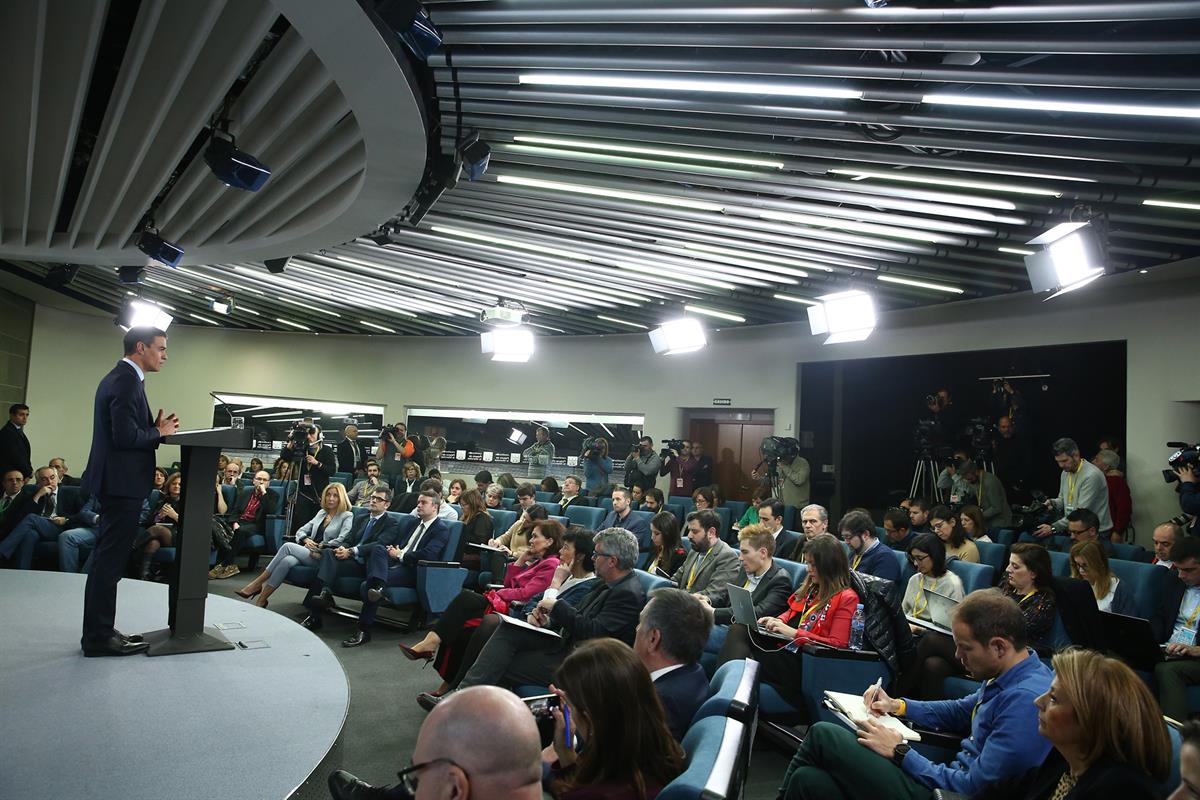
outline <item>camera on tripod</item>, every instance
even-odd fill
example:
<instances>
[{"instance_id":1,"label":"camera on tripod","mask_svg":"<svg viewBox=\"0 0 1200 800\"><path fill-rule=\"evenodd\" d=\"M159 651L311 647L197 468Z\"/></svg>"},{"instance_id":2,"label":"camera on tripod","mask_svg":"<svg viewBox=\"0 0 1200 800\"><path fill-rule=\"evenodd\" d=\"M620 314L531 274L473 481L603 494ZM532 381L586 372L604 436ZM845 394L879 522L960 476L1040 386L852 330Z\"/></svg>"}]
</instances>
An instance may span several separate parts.
<instances>
[{"instance_id":1,"label":"camera on tripod","mask_svg":"<svg viewBox=\"0 0 1200 800\"><path fill-rule=\"evenodd\" d=\"M297 423L287 434L286 441L287 446L293 448L297 447L306 448L309 443L308 438L311 433L315 431L314 427L301 423Z\"/></svg>"},{"instance_id":2,"label":"camera on tripod","mask_svg":"<svg viewBox=\"0 0 1200 800\"><path fill-rule=\"evenodd\" d=\"M998 430L987 417L977 417L969 420L963 431L963 435L969 438L972 452L976 460L982 462L990 461L994 439L998 434Z\"/></svg>"},{"instance_id":3,"label":"camera on tripod","mask_svg":"<svg viewBox=\"0 0 1200 800\"><path fill-rule=\"evenodd\" d=\"M1177 470L1183 468L1189 468L1195 471L1200 471L1200 444L1190 445L1185 442L1168 442L1166 446L1178 449L1168 458L1168 469L1162 471L1163 478L1166 483L1172 483L1180 480Z\"/></svg>"},{"instance_id":4,"label":"camera on tripod","mask_svg":"<svg viewBox=\"0 0 1200 800\"><path fill-rule=\"evenodd\" d=\"M677 439L668 439L663 441L663 446L659 456L665 459L672 455L672 451L682 456L685 442Z\"/></svg>"},{"instance_id":5,"label":"camera on tripod","mask_svg":"<svg viewBox=\"0 0 1200 800\"><path fill-rule=\"evenodd\" d=\"M800 443L796 438L788 437L770 436L763 439L760 448L765 459L770 462L792 459L800 454Z\"/></svg>"}]
</instances>

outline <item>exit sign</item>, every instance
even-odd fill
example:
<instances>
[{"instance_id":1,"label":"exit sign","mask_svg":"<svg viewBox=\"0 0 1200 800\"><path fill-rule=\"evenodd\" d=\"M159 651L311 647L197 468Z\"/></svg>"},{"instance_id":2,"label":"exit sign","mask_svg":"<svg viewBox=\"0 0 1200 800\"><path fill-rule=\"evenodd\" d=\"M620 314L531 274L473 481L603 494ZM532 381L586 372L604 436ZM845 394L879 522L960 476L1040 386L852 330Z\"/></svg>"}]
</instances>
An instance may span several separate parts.
<instances>
[{"instance_id":1,"label":"exit sign","mask_svg":"<svg viewBox=\"0 0 1200 800\"><path fill-rule=\"evenodd\" d=\"M712 404L715 406L731 406L731 398L714 398Z\"/></svg>"}]
</instances>

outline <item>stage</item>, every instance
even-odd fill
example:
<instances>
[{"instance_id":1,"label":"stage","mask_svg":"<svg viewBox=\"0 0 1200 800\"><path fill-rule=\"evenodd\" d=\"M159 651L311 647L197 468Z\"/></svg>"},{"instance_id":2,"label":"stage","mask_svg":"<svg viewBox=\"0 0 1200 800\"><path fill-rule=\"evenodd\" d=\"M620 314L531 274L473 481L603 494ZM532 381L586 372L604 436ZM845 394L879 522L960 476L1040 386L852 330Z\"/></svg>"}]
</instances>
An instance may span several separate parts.
<instances>
[{"instance_id":1,"label":"stage","mask_svg":"<svg viewBox=\"0 0 1200 800\"><path fill-rule=\"evenodd\" d=\"M0 581L0 740L5 744L0 768L0 798L186 799L328 798L325 776L338 765L339 741L349 702L349 686L339 661L320 639L289 618L246 602L208 595L205 626L234 626L222 631L231 642L249 645L228 651L157 657L84 658L79 648L84 576L52 572L3 570ZM167 586L125 578L119 587L117 627L128 635L166 627Z\"/></svg>"}]
</instances>

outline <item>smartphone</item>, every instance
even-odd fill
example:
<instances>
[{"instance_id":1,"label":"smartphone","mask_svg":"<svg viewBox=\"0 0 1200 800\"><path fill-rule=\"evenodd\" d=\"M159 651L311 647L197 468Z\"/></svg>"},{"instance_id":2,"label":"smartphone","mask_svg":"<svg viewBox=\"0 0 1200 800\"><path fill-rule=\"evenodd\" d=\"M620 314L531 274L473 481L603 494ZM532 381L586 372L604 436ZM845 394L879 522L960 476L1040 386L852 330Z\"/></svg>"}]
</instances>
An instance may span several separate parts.
<instances>
[{"instance_id":1,"label":"smartphone","mask_svg":"<svg viewBox=\"0 0 1200 800\"><path fill-rule=\"evenodd\" d=\"M551 718L553 709L559 707L560 703L560 699L558 695L554 694L546 694L523 699L536 719L546 719Z\"/></svg>"}]
</instances>

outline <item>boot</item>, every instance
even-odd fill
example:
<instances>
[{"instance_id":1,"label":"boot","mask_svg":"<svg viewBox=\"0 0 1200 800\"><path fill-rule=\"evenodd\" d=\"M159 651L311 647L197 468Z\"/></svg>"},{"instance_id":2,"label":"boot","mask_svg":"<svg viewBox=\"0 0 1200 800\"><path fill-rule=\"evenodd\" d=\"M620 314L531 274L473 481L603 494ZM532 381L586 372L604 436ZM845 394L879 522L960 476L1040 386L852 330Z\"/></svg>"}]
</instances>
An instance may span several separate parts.
<instances>
[{"instance_id":1,"label":"boot","mask_svg":"<svg viewBox=\"0 0 1200 800\"><path fill-rule=\"evenodd\" d=\"M140 562L139 575L139 580L145 581L149 581L150 577L150 573L153 563L151 557L144 555Z\"/></svg>"}]
</instances>

